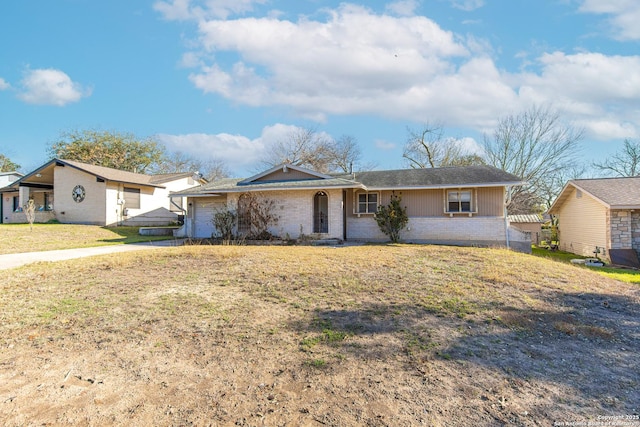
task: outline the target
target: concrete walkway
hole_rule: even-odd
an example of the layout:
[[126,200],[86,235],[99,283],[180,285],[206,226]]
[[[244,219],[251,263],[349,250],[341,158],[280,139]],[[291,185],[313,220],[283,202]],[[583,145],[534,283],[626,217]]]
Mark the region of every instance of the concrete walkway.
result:
[[116,245],[71,249],[24,253],[0,255],[0,270],[4,270],[21,266],[36,262],[51,262],[115,253],[126,252],[147,249],[156,249],[166,247],[182,245],[184,241],[181,239],[177,240],[167,240]]

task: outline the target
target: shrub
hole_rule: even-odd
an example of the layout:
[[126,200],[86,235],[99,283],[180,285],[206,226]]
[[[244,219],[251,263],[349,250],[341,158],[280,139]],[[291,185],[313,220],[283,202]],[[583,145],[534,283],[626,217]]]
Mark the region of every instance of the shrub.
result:
[[394,192],[388,205],[382,205],[378,207],[378,210],[374,217],[381,231],[391,239],[391,242],[396,243],[400,241],[400,232],[405,228],[408,223],[408,217],[406,211],[406,207],[402,207],[401,202],[401,196],[396,196]]
[[237,215],[236,211],[225,207],[221,209],[216,209],[213,219],[213,224],[217,233],[215,237],[221,238],[224,242],[229,243],[234,239],[234,230],[236,225]]

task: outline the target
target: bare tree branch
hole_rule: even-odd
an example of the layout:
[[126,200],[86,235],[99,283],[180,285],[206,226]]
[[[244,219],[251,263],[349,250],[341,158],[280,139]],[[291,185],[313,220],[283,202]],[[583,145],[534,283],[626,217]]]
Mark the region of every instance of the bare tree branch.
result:
[[408,129],[408,138],[404,148],[403,157],[410,168],[430,168],[450,166],[465,166],[479,164],[484,164],[484,160],[480,156],[468,152],[461,146],[459,142],[452,138],[445,138],[443,129],[441,125],[432,125],[426,124],[421,130],[417,131]]
[[625,139],[623,148],[612,156],[601,163],[593,163],[594,167],[605,172],[606,173],[622,177],[632,177],[640,175],[640,142],[633,142],[628,139]]
[[571,167],[575,162],[578,143],[583,138],[583,130],[574,128],[561,122],[559,114],[546,107],[534,107],[518,115],[510,115],[500,119],[492,139],[485,135],[484,142],[485,156],[487,163],[520,177],[528,185],[515,189],[509,213],[526,213],[535,210],[543,201],[543,187],[549,187],[548,182],[558,172]]

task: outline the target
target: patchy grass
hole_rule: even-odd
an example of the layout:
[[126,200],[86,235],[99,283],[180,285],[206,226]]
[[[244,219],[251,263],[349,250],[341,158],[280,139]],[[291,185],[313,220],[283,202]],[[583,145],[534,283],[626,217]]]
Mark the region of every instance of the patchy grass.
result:
[[0,224],[0,254],[18,253],[99,246],[123,244],[172,239],[168,236],[141,236],[138,232],[139,227],[104,227],[88,225],[54,224],[34,224],[32,232],[28,224]]
[[629,283],[640,284],[640,271],[631,269],[612,268],[604,267],[586,267],[592,269],[602,275],[609,278]]
[[[589,269],[609,278],[629,283],[640,284],[640,271],[634,269],[614,268],[606,266],[604,267],[589,267],[578,264],[571,264],[579,268]],[[549,250],[532,246],[532,254],[536,256],[545,258],[560,262],[569,263],[573,259],[582,259],[587,258],[572,253],[557,251],[549,251]]]
[[54,263],[34,264],[12,270],[0,284],[0,417],[6,425],[112,424],[201,425],[434,425],[496,425],[539,426],[596,419],[599,415],[633,414],[640,405],[639,321],[640,289],[587,269],[504,250],[411,245],[369,245],[343,248],[293,247],[187,246]]

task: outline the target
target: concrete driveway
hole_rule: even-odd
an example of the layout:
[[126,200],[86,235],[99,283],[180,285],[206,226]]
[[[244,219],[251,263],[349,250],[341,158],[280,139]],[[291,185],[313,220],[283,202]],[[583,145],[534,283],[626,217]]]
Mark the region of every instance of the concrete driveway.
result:
[[159,241],[147,242],[119,245],[92,247],[72,249],[47,251],[0,255],[0,270],[13,268],[37,262],[51,262],[115,253],[126,252],[147,249],[155,249],[173,246],[179,246],[183,244],[184,240],[165,240]]

